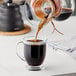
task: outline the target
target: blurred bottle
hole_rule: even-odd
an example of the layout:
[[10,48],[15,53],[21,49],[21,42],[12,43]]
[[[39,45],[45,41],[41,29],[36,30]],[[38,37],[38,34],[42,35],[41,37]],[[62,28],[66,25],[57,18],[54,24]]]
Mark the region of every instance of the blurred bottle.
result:
[[[72,14],[74,10],[74,1],[72,0],[61,0],[61,4],[62,8],[61,14],[57,17],[54,17],[55,20],[59,21],[63,21],[69,18]],[[48,14],[51,13],[51,8],[45,8],[45,12]]]
[[60,21],[62,21],[68,19],[72,14],[72,10],[62,10],[61,14],[57,17],[53,19]]
[[[73,8],[72,9],[72,4],[71,0],[61,0],[62,10],[61,14],[59,14],[61,15],[55,18],[54,19],[58,21],[63,21],[69,18],[72,14]],[[68,10],[68,8],[69,8],[69,9]]]

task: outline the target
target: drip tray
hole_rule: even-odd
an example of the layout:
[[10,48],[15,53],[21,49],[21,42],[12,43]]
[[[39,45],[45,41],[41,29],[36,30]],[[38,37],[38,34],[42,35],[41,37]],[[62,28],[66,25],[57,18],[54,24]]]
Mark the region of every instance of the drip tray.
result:
[[24,26],[24,29],[19,31],[9,32],[0,31],[0,35],[4,35],[11,36],[20,35],[25,34],[31,31],[30,25],[29,27],[26,23]]

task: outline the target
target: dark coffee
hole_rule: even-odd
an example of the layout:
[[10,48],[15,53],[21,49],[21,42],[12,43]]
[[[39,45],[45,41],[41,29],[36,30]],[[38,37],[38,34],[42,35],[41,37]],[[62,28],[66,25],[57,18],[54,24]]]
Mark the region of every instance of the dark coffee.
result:
[[26,60],[29,65],[34,66],[38,66],[42,64],[44,60],[46,52],[46,44],[41,40],[35,40],[37,41],[33,40],[30,40],[26,41],[31,43],[26,43],[24,46],[24,55]]
[[30,42],[41,42],[42,40],[35,39],[33,40],[27,40]]

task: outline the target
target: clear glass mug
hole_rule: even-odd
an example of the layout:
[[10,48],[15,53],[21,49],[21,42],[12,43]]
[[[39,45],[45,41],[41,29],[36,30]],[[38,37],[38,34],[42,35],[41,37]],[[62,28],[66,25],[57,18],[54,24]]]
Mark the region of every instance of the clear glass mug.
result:
[[[37,39],[37,41],[33,40],[35,37],[33,36],[29,36],[22,39],[24,40],[20,42],[17,44],[17,52],[16,53],[18,57],[22,60],[27,62],[28,66],[26,68],[29,70],[33,71],[37,71],[43,69],[43,67],[41,66],[44,61],[46,54],[46,41],[41,39]],[[21,44],[25,47],[20,51],[19,49],[20,49],[21,46],[22,49]],[[20,45],[20,47],[18,46]],[[22,53],[22,51],[23,51],[23,52]],[[21,54],[22,54],[22,55],[21,56]]]

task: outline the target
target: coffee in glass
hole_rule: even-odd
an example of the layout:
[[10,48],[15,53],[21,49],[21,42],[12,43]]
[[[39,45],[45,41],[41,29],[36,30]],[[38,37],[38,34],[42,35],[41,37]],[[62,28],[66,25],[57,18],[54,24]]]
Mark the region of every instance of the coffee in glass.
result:
[[27,68],[30,70],[37,71],[37,70],[41,70],[42,69],[41,66],[45,58],[46,54],[46,42],[44,40],[38,39],[36,40],[31,37],[27,38],[23,38],[25,39],[17,44],[19,45],[21,43],[25,44],[24,45],[24,58],[20,57],[20,56],[18,52],[19,50],[17,52],[18,57],[27,62],[28,66]]

